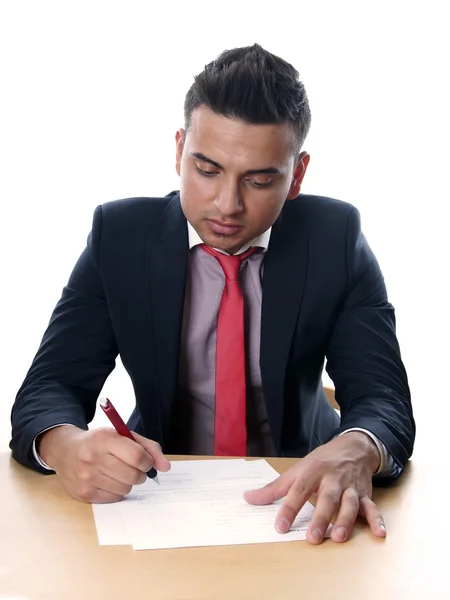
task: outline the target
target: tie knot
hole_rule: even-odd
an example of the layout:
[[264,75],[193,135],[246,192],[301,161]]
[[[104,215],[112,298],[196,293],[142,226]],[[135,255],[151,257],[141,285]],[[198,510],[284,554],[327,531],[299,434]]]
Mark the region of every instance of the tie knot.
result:
[[217,259],[223,270],[225,275],[226,281],[232,281],[237,280],[241,264],[243,260],[255,252],[257,248],[255,247],[250,248],[246,251],[238,255],[227,255],[214,249],[209,246],[202,244],[201,246],[204,251]]

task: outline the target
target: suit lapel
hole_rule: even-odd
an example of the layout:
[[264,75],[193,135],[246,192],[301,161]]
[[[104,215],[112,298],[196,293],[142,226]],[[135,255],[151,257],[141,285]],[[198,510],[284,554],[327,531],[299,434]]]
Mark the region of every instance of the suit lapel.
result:
[[188,240],[186,220],[180,206],[179,194],[176,194],[167,207],[154,234],[148,239],[148,274],[150,289],[150,298],[158,378],[159,404],[161,412],[161,425],[163,442],[170,438],[170,417],[177,390],[179,354],[186,281],[188,249]]
[[282,213],[272,229],[270,242],[264,261],[264,270],[262,290],[261,338],[260,359],[261,373],[266,407],[274,443],[278,453],[280,450],[280,442],[283,420],[284,393],[286,370],[293,334],[301,306],[307,270],[308,250],[307,234],[302,229],[297,216],[292,209],[296,209],[287,202]]

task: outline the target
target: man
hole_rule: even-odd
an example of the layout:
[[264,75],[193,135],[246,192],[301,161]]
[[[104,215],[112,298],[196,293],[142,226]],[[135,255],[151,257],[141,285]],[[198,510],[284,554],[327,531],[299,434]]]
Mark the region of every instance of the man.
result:
[[[395,334],[394,308],[388,302],[381,271],[360,229],[359,213],[353,206],[336,200],[299,194],[310,157],[302,148],[311,121],[307,96],[294,67],[256,45],[224,52],[197,77],[185,99],[185,128],[176,133],[176,168],[180,178],[180,191],[163,198],[138,198],[104,204],[96,210],[88,244],[72,272],[12,410],[12,449],[15,459],[41,472],[56,472],[69,494],[85,502],[119,501],[134,485],[142,482],[151,466],[163,472],[171,467],[163,453],[251,455],[306,457],[267,487],[245,494],[248,502],[260,505],[286,497],[274,524],[279,532],[287,531],[304,502],[315,492],[318,501],[307,537],[310,543],[320,543],[334,513],[338,513],[331,537],[338,542],[347,541],[357,515],[365,517],[376,537],[386,533],[380,512],[371,499],[372,480],[386,483],[399,476],[413,449],[414,425],[407,380]],[[120,436],[111,428],[88,431],[98,395],[119,354],[132,380],[137,402],[129,423],[137,442]],[[325,356],[341,410],[341,421],[326,400],[320,383]]]

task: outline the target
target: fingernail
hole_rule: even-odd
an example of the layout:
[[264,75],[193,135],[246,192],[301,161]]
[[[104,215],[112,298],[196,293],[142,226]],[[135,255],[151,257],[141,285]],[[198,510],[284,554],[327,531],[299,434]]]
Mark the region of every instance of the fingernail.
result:
[[386,528],[384,524],[385,523],[380,522],[379,524],[378,522],[378,525],[381,531],[385,533],[383,534],[386,534]]
[[347,530],[343,527],[339,527],[336,531],[336,538],[340,541],[345,541],[347,538]]
[[284,518],[283,518],[276,522],[276,530],[280,533],[284,534],[285,533],[289,530],[290,526],[288,521]]
[[315,542],[320,543],[322,540],[322,534],[320,530],[316,528],[317,529],[312,530],[311,535],[311,536]]

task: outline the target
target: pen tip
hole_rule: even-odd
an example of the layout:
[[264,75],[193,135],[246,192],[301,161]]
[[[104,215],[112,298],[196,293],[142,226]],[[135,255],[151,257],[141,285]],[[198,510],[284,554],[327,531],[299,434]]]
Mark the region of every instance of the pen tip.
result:
[[159,486],[160,484],[160,482],[158,476],[156,476],[153,478],[153,482],[154,480]]

